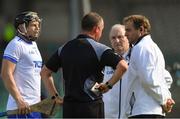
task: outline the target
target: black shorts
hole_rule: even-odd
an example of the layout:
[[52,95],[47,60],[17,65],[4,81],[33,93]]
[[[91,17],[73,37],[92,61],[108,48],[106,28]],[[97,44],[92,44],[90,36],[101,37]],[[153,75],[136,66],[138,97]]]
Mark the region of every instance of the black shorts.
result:
[[66,102],[66,100],[63,104],[63,118],[104,118],[104,102],[101,100],[96,100],[98,101],[86,102]]

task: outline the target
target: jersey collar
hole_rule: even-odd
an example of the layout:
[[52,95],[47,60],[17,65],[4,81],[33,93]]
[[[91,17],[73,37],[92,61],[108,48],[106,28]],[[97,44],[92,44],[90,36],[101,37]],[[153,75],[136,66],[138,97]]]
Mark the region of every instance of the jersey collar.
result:
[[17,35],[20,39],[28,44],[32,44],[32,41],[28,40],[27,39],[26,37],[18,33]]
[[84,38],[88,38],[93,39],[93,38],[85,34],[79,34],[76,39]]

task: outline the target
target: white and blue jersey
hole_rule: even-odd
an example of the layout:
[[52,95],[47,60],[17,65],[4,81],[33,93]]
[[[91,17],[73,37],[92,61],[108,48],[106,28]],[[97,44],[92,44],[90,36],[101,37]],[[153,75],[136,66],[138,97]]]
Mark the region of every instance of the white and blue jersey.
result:
[[[40,94],[41,80],[40,73],[42,66],[42,58],[37,46],[36,42],[32,41],[27,41],[18,36],[16,36],[7,46],[4,52],[3,59],[9,60],[10,61],[16,64],[15,70],[14,73],[14,77],[17,87],[20,92],[20,93],[25,101],[26,102],[30,105],[37,103],[40,101]],[[15,100],[14,99],[10,94],[9,96],[7,106],[7,110],[10,110],[17,109],[17,105]]]

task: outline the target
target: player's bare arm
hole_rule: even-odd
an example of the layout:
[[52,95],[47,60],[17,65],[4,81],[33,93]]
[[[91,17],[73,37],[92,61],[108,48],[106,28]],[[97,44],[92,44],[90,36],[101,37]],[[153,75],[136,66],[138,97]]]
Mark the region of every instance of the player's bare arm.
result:
[[27,103],[25,102],[24,101],[16,85],[13,74],[15,69],[16,64],[13,63],[5,59],[4,59],[2,63],[2,68],[1,75],[6,88],[14,98],[15,99],[18,106],[19,112],[17,113],[22,114],[26,114],[30,112],[30,109]]

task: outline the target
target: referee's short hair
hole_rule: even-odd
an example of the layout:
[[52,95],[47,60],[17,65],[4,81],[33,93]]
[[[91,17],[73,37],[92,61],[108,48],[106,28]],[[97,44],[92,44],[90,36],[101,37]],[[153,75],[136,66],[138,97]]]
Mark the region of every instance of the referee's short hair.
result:
[[90,31],[94,28],[93,27],[98,25],[103,19],[99,14],[94,12],[91,12],[87,14],[82,18],[81,25],[82,30],[86,31]]

